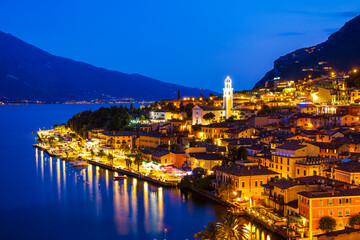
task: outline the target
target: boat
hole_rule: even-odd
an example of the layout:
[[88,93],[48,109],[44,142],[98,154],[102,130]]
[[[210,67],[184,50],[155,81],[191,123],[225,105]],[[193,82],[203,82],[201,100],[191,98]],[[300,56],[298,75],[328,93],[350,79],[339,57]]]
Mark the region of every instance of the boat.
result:
[[85,161],[73,161],[75,162],[71,162],[70,165],[74,167],[87,167],[88,165],[89,164]]
[[122,180],[127,179],[127,176],[123,175],[124,176],[114,176],[114,180]]

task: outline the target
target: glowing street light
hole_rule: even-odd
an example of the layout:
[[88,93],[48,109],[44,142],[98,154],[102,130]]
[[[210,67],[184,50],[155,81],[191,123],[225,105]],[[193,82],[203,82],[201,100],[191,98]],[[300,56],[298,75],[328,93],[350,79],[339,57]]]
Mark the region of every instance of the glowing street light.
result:
[[312,95],[313,101],[319,100],[318,99],[317,93],[313,93]]

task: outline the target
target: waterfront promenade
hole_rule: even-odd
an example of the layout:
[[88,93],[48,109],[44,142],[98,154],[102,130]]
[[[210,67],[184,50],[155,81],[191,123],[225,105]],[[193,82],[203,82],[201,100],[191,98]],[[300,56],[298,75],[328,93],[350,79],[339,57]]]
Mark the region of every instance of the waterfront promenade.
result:
[[[146,176],[141,173],[134,170],[130,170],[122,168],[118,166],[114,166],[108,163],[102,163],[98,161],[93,160],[84,158],[81,159],[85,161],[90,164],[96,166],[106,169],[133,177],[153,183],[164,187],[177,187],[178,183],[178,182],[161,181],[157,179]],[[34,144],[33,147],[45,152],[50,156],[62,159],[63,160],[69,160],[69,158],[63,158],[60,156],[52,153],[45,148],[38,144]]]

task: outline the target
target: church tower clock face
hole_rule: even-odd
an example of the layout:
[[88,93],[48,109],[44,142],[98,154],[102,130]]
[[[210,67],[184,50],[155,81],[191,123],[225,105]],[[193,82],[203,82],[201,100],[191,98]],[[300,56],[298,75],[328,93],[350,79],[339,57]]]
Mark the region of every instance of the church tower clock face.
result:
[[223,107],[225,111],[225,116],[223,116],[227,119],[232,116],[233,102],[233,94],[232,81],[228,75],[227,78],[225,80],[225,86],[223,89]]

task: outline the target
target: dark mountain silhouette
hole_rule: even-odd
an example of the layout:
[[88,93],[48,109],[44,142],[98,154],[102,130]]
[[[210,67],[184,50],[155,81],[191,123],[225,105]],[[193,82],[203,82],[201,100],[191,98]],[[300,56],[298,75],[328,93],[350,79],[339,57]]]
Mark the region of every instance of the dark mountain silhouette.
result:
[[178,90],[180,90],[182,96],[197,96],[200,94],[207,95],[214,92],[205,89],[193,88],[164,82],[137,74],[127,74],[96,67],[85,63],[52,55],[13,36],[0,31],[0,97],[4,97],[17,100],[38,100],[54,102],[58,101],[79,100],[107,99],[116,98],[132,98],[139,100],[176,99]]
[[312,47],[299,49],[277,59],[274,63],[274,68],[268,72],[266,74],[255,86],[254,89],[264,85],[266,81],[271,80],[276,77],[281,77],[281,79],[297,80],[306,78],[309,74],[313,77],[319,77],[323,74],[328,74],[328,67],[332,67],[332,71],[339,72],[346,72],[350,71],[354,68],[360,66],[360,15],[347,22],[339,31],[331,34],[327,41]]

